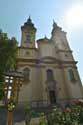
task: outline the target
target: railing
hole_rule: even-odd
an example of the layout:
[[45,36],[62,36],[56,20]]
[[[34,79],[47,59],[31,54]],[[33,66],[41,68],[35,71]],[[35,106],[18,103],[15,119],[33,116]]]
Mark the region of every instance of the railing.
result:
[[43,100],[35,101],[37,100],[29,102],[27,101],[22,102],[18,102],[17,107],[25,107],[29,105],[30,106],[33,108],[46,108],[50,106],[56,106],[54,105],[60,106],[64,105],[65,106],[70,105],[76,101],[79,100],[83,100],[83,98],[74,98],[70,99],[58,99],[56,102],[56,103],[51,104],[50,102]]
[[31,106],[31,108],[43,108],[48,107],[49,103],[48,101],[33,101],[29,102],[25,101],[26,102],[18,102],[17,107],[24,107]]
[[[29,106],[31,106],[31,108],[45,108],[52,107],[56,105],[59,107],[64,106],[68,106],[75,102],[75,101],[79,100],[83,100],[83,98],[73,98],[71,99],[58,99],[56,103],[51,104],[51,103],[45,100],[41,100],[37,101],[39,100],[32,101],[28,101],[18,102],[16,107],[19,108],[25,108]],[[0,101],[0,106],[3,105],[4,105],[4,101]]]

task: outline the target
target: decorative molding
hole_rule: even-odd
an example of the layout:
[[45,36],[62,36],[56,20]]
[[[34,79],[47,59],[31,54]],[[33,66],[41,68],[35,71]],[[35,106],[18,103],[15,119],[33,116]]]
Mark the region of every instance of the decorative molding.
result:
[[77,67],[75,66],[54,66],[54,68],[62,69],[67,68],[71,68],[69,67],[77,69]]
[[22,66],[20,67],[29,66],[39,68],[45,68],[46,66],[45,65],[41,65],[31,64],[17,64],[17,67],[20,66],[18,67]]
[[[37,59],[31,59],[21,58],[17,58],[17,64],[19,62],[23,63],[21,62],[25,63],[23,62],[27,63],[31,62],[29,63],[35,63],[36,65],[47,64],[58,64],[60,66],[64,64],[69,64],[67,65],[72,64],[76,65],[77,63],[77,61],[64,61],[58,60],[54,58],[50,57],[52,58],[47,57],[49,58],[43,57],[45,58]],[[76,67],[76,66],[75,65],[75,67]]]
[[29,59],[25,58],[18,58],[17,56],[17,62],[28,62],[26,63],[30,62],[37,63],[38,61],[38,59],[31,59],[27,58]]
[[67,52],[70,53],[68,52],[72,53],[74,51],[70,50],[57,50],[57,52]]
[[33,47],[29,47],[19,46],[18,49],[33,49],[37,51],[38,51],[38,49]]
[[75,61],[61,61],[62,64],[77,64],[79,62]]

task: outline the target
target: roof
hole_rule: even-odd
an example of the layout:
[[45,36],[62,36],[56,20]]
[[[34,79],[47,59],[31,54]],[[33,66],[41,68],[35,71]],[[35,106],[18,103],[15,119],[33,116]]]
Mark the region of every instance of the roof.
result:
[[39,42],[49,42],[50,41],[45,35],[45,37],[38,40],[36,41]]

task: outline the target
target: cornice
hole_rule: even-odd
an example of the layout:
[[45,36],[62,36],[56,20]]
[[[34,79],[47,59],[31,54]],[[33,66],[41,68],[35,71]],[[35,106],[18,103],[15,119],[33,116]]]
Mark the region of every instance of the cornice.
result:
[[74,51],[70,50],[57,50],[57,52],[68,52],[72,53]]
[[34,58],[29,59],[31,58],[17,58],[17,62],[21,62],[19,61],[24,62],[31,62],[39,64],[43,64],[41,63],[46,64],[55,64],[56,63],[60,65],[65,64],[77,64],[77,61],[67,61],[61,60],[51,57],[45,57],[38,59],[36,58],[32,59]]
[[17,58],[17,62],[32,62],[37,63],[39,61],[36,59],[31,59],[21,58]]
[[29,47],[19,46],[18,49],[33,49],[37,51],[38,51],[38,49],[34,47]]
[[62,61],[59,63],[64,64],[77,64],[77,61]]
[[[38,65],[39,64],[17,64],[17,68],[18,66],[22,67],[27,66],[38,68],[44,68],[48,65],[43,64],[42,66],[42,64]],[[64,66],[66,65],[60,66],[61,65],[57,65],[55,66],[51,66],[56,69],[57,67],[57,69],[61,69],[72,68],[77,69],[77,67],[76,66],[68,65]]]
[[43,65],[31,64],[17,64],[17,68],[19,66],[25,67],[23,66],[29,66],[39,68],[45,68],[46,66],[47,65]]
[[38,63],[45,63],[52,64],[56,63],[61,65],[62,64],[77,64],[77,61],[67,61],[58,59],[53,57],[52,57],[49,56],[45,57],[38,59]]

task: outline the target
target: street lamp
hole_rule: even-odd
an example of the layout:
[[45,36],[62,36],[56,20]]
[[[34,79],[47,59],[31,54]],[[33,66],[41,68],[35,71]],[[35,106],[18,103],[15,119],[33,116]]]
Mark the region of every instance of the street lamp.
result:
[[13,71],[9,71],[4,74],[5,76],[5,104],[7,107],[7,118],[6,125],[13,125],[13,111],[15,108],[15,106],[18,100],[19,92],[21,86],[23,81],[23,74],[21,72]]

